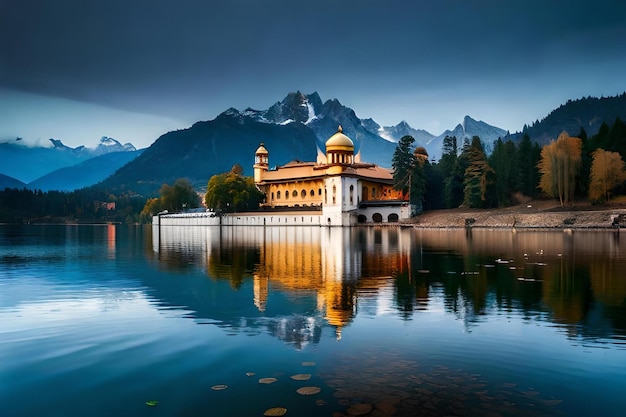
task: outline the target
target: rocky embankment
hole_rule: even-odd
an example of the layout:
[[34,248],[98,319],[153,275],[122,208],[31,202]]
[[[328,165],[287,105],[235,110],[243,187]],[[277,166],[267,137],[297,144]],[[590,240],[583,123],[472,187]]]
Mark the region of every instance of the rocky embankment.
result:
[[462,208],[447,210],[436,210],[425,212],[404,223],[415,227],[434,228],[459,228],[463,227],[484,228],[509,228],[584,229],[605,229],[626,228],[626,205],[615,205],[608,207],[602,207],[586,205],[574,205],[563,208],[552,202],[538,201],[518,206],[500,209],[472,209]]

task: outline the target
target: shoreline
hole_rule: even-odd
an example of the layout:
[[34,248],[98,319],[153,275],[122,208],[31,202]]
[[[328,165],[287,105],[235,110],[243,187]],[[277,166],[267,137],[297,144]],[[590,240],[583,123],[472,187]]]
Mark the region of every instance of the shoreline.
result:
[[626,227],[626,206],[622,205],[595,210],[593,206],[586,205],[572,206],[562,208],[554,203],[546,202],[537,202],[537,205],[531,204],[499,209],[471,209],[463,208],[427,211],[402,223],[402,226],[418,228],[446,228],[515,229],[564,230],[566,229],[615,230]]

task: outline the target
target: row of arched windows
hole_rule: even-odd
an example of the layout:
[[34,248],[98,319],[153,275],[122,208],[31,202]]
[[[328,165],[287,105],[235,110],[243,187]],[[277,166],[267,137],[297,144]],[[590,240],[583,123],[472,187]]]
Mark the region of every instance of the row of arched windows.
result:
[[[398,214],[394,213],[392,213],[387,216],[387,222],[392,223],[398,222],[399,218]],[[372,216],[372,222],[376,223],[380,223],[383,222],[383,218],[382,214],[378,213],[374,213]],[[357,220],[360,223],[366,223],[368,220],[366,216],[362,214],[358,215]]]
[[[271,199],[273,200],[275,199],[280,200],[284,196],[285,199],[289,199],[290,197],[297,198],[299,194],[302,199],[307,198],[307,192],[304,188],[299,192],[296,190],[292,190],[291,193],[288,190],[283,193],[282,194],[280,190],[275,193],[273,191],[271,194]],[[315,197],[315,190],[311,188],[308,193],[310,197]],[[322,195],[322,190],[320,187],[318,190],[318,195]]]

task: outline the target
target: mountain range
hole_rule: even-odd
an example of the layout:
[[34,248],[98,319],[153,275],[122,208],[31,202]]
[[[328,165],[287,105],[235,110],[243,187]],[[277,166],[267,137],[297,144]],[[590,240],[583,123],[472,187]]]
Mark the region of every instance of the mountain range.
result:
[[[265,110],[246,109],[241,111],[233,108],[228,109],[212,120],[197,122],[188,128],[166,133],[158,138],[149,148],[138,152],[131,144],[123,145],[111,138],[102,138],[97,148],[70,148],[51,138],[53,148],[30,148],[28,159],[17,151],[17,144],[0,144],[0,160],[9,162],[0,166],[0,173],[13,178],[0,177],[0,189],[16,178],[30,188],[65,190],[97,183],[113,191],[131,190],[144,195],[156,195],[162,184],[173,183],[176,178],[187,177],[197,189],[203,190],[212,175],[230,170],[235,163],[241,165],[247,175],[251,174],[255,150],[262,141],[270,153],[270,166],[282,165],[293,160],[315,161],[318,151],[323,151],[325,142],[341,125],[345,134],[352,138],[363,161],[389,167],[398,140],[405,135],[414,136],[416,146],[424,146],[432,160],[440,159],[443,140],[446,136],[456,136],[460,145],[464,138],[480,137],[487,150],[497,138],[518,140],[523,133],[529,133],[532,139],[541,142],[547,137],[556,138],[563,129],[574,135],[584,126],[592,136],[602,122],[612,123],[615,117],[626,118],[626,94],[617,97],[597,99],[588,98],[568,102],[552,112],[544,119],[524,128],[521,132],[510,134],[504,130],[467,116],[453,128],[437,136],[424,130],[412,128],[405,120],[394,126],[382,126],[372,119],[359,119],[354,110],[342,105],[336,98],[323,102],[317,93],[307,94],[294,91]],[[72,179],[83,178],[84,182],[72,184]]]
[[[422,146],[434,154],[440,151],[444,136],[438,136],[411,128],[405,121],[394,127],[382,127],[371,119],[359,119],[354,110],[342,105],[337,99],[322,101],[317,93],[306,95],[298,91],[288,95],[265,110],[248,109],[242,110],[229,108],[211,121],[198,122],[186,129],[166,133],[134,160],[105,180],[102,185],[111,189],[130,188],[142,194],[154,194],[163,183],[170,183],[178,177],[186,177],[197,189],[204,189],[211,175],[229,170],[234,163],[241,165],[247,175],[251,175],[255,150],[262,141],[269,152],[270,166],[282,165],[294,160],[315,161],[318,151],[325,151],[325,141],[336,132],[340,124],[344,133],[355,142],[355,152],[360,154],[361,160],[389,168],[399,139],[406,134],[412,134],[416,140],[416,146]],[[489,142],[507,134],[504,130],[473,120],[468,116],[452,131],[460,138],[481,134]]]
[[104,179],[142,152],[137,150],[131,143],[122,144],[113,138],[102,137],[96,147],[90,148],[83,146],[72,148],[65,145],[59,139],[50,139],[51,147],[31,147],[22,145],[20,141],[0,143],[0,171],[3,175],[0,179],[0,189],[8,188],[20,188],[24,187],[33,189],[69,191],[79,188],[92,185]]

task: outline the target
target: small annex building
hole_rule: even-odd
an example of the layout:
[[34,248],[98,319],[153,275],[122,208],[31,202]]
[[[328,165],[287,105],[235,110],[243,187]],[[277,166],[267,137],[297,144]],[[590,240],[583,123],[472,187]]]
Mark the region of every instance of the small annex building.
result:
[[347,226],[362,223],[392,223],[409,217],[411,212],[407,196],[393,188],[393,174],[391,170],[369,163],[360,162],[359,154],[355,155],[354,142],[344,134],[340,125],[338,131],[325,142],[325,154],[320,151],[316,162],[307,162],[296,160],[272,169],[269,168],[270,154],[262,142],[255,153],[254,178],[256,186],[266,195],[261,207],[262,211],[292,211],[305,212],[322,216],[320,225],[337,226]]

